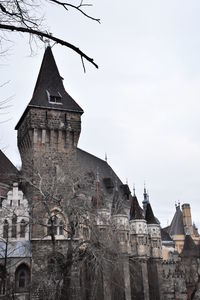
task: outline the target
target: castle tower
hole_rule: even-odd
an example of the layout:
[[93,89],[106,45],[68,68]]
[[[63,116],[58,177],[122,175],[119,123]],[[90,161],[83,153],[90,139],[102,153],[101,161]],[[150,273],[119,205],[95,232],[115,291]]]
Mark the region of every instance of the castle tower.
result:
[[[81,129],[81,116],[83,112],[81,108],[66,91],[63,85],[63,80],[60,75],[50,47],[46,47],[43,59],[31,101],[28,105],[16,126],[17,133],[18,145],[22,161],[22,172],[24,175],[25,181],[31,183],[26,191],[29,202],[32,207],[32,217],[35,223],[32,227],[32,238],[40,238],[48,234],[44,226],[39,225],[45,221],[47,223],[55,208],[61,205],[62,207],[66,206],[65,202],[67,198],[73,197],[73,183],[77,146]],[[48,196],[48,205],[44,206],[44,198],[45,202]]]
[[18,146],[21,156],[23,168],[29,159],[35,164],[38,158],[45,158],[51,154],[54,159],[61,160],[61,156],[72,154],[76,148],[81,130],[81,115],[84,111],[80,107],[65,90],[63,83],[63,79],[60,75],[50,47],[48,46],[45,51],[43,59],[33,94],[32,98],[15,128],[18,132]]
[[154,258],[161,258],[162,256],[161,236],[161,233],[159,221],[155,217],[151,207],[150,203],[147,204],[146,213],[146,218],[148,230],[150,236],[151,242],[151,256]]
[[155,217],[151,207],[150,203],[147,203],[146,211],[146,215],[145,218],[147,222],[148,231],[150,240],[150,249],[149,247],[150,253],[150,257],[148,261],[148,270],[149,286],[149,290],[150,300],[157,300],[162,299],[162,279],[160,275],[162,272],[162,263],[161,265],[162,257],[162,253],[161,234],[160,225],[158,219]]
[[[139,204],[136,195],[135,197],[135,190],[133,195],[131,204],[130,213],[130,243],[131,247],[130,266],[130,271],[131,291],[132,297],[137,297],[133,299],[140,299],[149,300],[149,292],[148,277],[147,260],[148,238],[147,223],[143,216],[143,212]],[[140,281],[134,280],[140,275]]]
[[132,254],[136,256],[145,256],[147,253],[148,233],[147,230],[147,223],[143,216],[142,210],[140,207],[136,196],[134,195],[132,198],[131,206],[130,211],[130,224],[131,244]]

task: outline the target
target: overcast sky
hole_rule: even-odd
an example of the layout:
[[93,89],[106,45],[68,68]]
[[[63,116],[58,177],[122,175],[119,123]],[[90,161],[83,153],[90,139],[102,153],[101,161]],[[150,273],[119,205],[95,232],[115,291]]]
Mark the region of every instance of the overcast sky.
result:
[[[95,5],[88,10],[93,16],[101,18],[101,25],[85,18],[76,12],[65,13],[54,8],[46,12],[46,18],[51,24],[50,30],[59,37],[67,40],[78,46],[94,59],[99,66],[99,70],[86,63],[87,74],[83,73],[81,62],[79,57],[71,51],[57,45],[53,46],[53,52],[67,91],[75,99],[85,112],[82,118],[82,130],[79,147],[101,158],[107,153],[109,163],[123,181],[127,179],[131,190],[134,182],[136,186],[136,193],[140,202],[142,201],[143,186],[145,180],[154,212],[164,226],[171,222],[175,209],[175,202],[190,203],[192,211],[193,221],[200,227],[199,209],[200,195],[200,44],[200,0],[171,0],[165,1],[133,0],[119,1],[97,0],[91,2]],[[0,115],[1,119],[12,118],[8,122],[1,124],[0,141],[4,151],[15,165],[20,163],[16,142],[15,126],[31,98],[44,51],[44,46],[40,44],[35,56],[29,56],[30,52],[26,38],[18,36],[15,40],[6,57],[1,57],[0,66],[0,82],[11,81],[1,89],[1,99],[12,96],[12,107],[7,110],[9,115]]]

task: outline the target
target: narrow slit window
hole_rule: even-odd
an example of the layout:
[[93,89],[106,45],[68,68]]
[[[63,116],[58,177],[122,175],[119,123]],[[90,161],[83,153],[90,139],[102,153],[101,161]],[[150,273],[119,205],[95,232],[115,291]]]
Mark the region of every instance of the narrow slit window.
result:
[[12,219],[12,238],[16,238],[17,236],[17,217],[15,214]]
[[26,224],[25,220],[22,220],[20,224],[20,236],[21,238],[25,238],[25,234]]

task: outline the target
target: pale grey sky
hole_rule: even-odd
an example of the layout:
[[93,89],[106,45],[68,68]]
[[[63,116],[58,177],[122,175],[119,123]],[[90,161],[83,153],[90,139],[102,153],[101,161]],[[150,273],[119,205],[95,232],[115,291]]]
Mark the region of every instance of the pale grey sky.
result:
[[[170,222],[175,210],[175,201],[186,202],[190,203],[194,222],[200,227],[199,211],[200,191],[200,117],[200,61],[199,57],[200,49],[200,2],[183,0],[153,1],[145,0],[135,1],[131,0],[119,1],[94,0],[93,7],[88,9],[92,15],[101,18],[101,25],[87,19],[75,12],[65,13],[54,8],[46,13],[46,19],[52,23],[52,31],[58,36],[72,42],[92,56],[99,65],[99,70],[95,69],[86,62],[87,74],[83,73],[80,58],[71,51],[59,46],[54,46],[53,51],[59,70],[64,79],[65,88],[84,110],[82,130],[79,146],[84,149],[102,158],[107,151],[108,162],[124,182],[128,179],[130,189],[135,182],[138,199],[142,202],[143,183],[146,182],[154,212],[165,227]],[[15,165],[20,163],[16,145],[16,136],[13,129],[31,98],[44,51],[44,47],[40,45],[36,56],[30,57],[26,38],[18,36],[9,52],[8,56],[1,58],[1,71],[0,82],[10,80],[9,84],[1,89],[1,99],[13,95],[12,106],[9,110],[10,121],[1,125],[0,142],[5,148],[5,152]],[[7,117],[0,115],[3,120]]]

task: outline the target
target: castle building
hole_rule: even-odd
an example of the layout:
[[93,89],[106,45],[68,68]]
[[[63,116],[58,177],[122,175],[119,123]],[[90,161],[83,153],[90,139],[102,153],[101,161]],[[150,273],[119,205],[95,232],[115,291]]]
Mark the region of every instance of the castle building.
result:
[[[79,148],[78,143],[81,132],[81,117],[83,110],[66,91],[53,56],[51,48],[47,46],[31,100],[16,126],[18,146],[22,161],[22,168],[19,172],[0,150],[0,154],[0,287],[0,299],[39,300],[51,299],[94,300],[149,300],[190,299],[198,287],[198,233],[192,224],[190,210],[188,204],[184,205],[181,212],[179,206],[170,227],[161,231],[160,224],[153,212],[146,189],[144,191],[143,210],[139,205],[136,194],[131,195],[128,185],[123,183],[107,162]],[[192,283],[186,277],[184,266],[190,267],[188,258],[191,248],[195,248],[193,255]],[[163,261],[163,256],[168,258]]]

